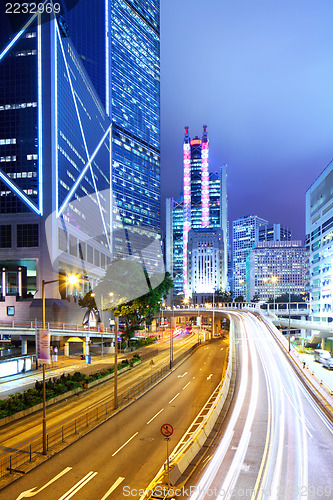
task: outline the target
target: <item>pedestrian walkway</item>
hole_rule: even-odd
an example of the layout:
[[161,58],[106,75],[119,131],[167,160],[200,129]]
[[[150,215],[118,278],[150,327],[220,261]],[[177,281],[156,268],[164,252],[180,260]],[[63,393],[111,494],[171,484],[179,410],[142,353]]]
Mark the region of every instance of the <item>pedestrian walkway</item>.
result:
[[301,354],[297,352],[292,344],[289,352],[289,343],[287,338],[273,325],[275,336],[294,363],[299,369],[304,379],[312,389],[316,391],[323,401],[325,401],[325,405],[329,410],[332,415],[333,413],[333,371],[330,371],[323,367],[322,364],[318,363],[313,360],[313,355]]
[[[85,360],[82,360],[80,356],[72,357],[66,357],[63,355],[58,355],[58,361],[46,366],[46,379],[58,377],[63,373],[74,373],[75,371],[79,371],[88,375],[95,372],[100,371],[114,365],[114,355],[98,356],[91,357],[91,364],[87,364]],[[36,380],[42,380],[42,368],[30,370],[24,374],[21,373],[2,378],[0,382],[0,399],[5,399],[7,396],[16,392],[23,392],[29,388],[34,387]],[[119,355],[119,360],[120,362],[124,355]]]
[[305,368],[311,372],[313,372],[313,374],[320,383],[328,388],[329,392],[333,395],[333,370],[329,370],[320,363],[314,360],[314,354],[298,353],[299,358],[305,363]]

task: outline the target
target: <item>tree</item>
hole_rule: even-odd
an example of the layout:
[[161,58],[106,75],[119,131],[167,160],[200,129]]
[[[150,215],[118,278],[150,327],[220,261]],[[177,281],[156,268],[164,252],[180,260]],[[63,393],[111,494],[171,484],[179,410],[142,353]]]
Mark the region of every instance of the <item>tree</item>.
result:
[[234,299],[234,302],[244,302],[244,297],[241,295],[237,297]]
[[[167,297],[168,292],[174,286],[170,275],[167,271],[161,283],[153,289],[150,285],[150,291],[142,296],[110,309],[113,311],[114,316],[121,318],[125,323],[125,334],[127,338],[131,337],[136,329],[145,321],[145,322],[150,325],[156,313],[160,312],[162,299]],[[149,279],[147,274],[147,279],[149,284]]]
[[[285,293],[275,298],[275,302],[278,303],[289,303],[289,293]],[[304,296],[292,293],[290,295],[290,302],[304,302],[304,301],[303,297]],[[269,298],[268,303],[273,303],[273,298]]]
[[218,290],[215,292],[214,299],[215,297],[215,302],[221,302],[223,303],[228,302],[232,302],[232,296],[231,292],[227,292],[224,290]]
[[93,290],[89,290],[83,298],[79,298],[78,303],[79,306],[83,308],[87,308],[89,310],[93,309],[97,309],[97,307],[94,294],[92,291]]

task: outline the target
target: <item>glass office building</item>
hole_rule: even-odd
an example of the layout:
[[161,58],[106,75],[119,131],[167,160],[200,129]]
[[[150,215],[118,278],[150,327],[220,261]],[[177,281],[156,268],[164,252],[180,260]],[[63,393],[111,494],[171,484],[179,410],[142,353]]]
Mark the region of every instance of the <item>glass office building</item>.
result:
[[333,321],[333,200],[332,196],[333,188],[333,160],[324,170],[312,184],[306,192],[306,247],[309,252],[309,282],[311,314],[312,320],[317,322],[330,323]]
[[240,296],[247,297],[248,293],[246,279],[246,259],[248,254],[256,242],[256,238],[258,233],[258,228],[269,223],[268,221],[256,215],[248,215],[233,221],[233,230],[232,241],[233,247],[232,251],[233,271],[233,297],[236,298]]
[[[70,36],[87,71],[112,122],[112,143],[113,191],[118,211],[114,218],[114,229],[126,227],[132,246],[139,248],[145,247],[148,239],[160,235],[160,120],[159,15],[159,0],[116,0],[96,3],[95,0],[86,0],[79,3],[65,14]],[[121,255],[125,250],[122,244],[122,239],[115,235],[113,242],[115,255]],[[96,40],[94,44],[89,43],[91,39]]]
[[[103,276],[108,265],[115,257],[144,259],[145,269],[154,270],[161,260],[160,235],[159,106],[159,1],[114,1],[96,2],[88,0],[77,3],[71,10],[41,23],[32,17],[13,32],[9,23],[1,35],[0,58],[0,207],[0,262],[4,269],[1,282],[1,297],[40,295],[41,281],[65,277],[70,272],[84,274],[87,279],[74,294],[83,293]],[[50,287],[46,292],[53,297],[64,296],[62,279],[60,287]]]

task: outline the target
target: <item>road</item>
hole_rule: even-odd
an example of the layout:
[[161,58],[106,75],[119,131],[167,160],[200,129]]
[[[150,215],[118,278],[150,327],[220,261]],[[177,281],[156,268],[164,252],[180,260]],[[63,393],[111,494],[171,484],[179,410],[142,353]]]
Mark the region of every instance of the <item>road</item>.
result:
[[236,324],[236,341],[238,360],[238,369],[235,395],[227,417],[222,426],[219,436],[200,465],[185,486],[181,498],[190,496],[191,500],[204,499],[210,497],[223,499],[232,498],[267,499],[313,499],[333,497],[333,428],[304,388],[262,320],[249,313],[236,313],[232,314]]
[[[100,402],[113,401],[113,379],[86,391],[84,391],[73,397],[53,405],[47,408],[47,429],[49,430],[71,418],[75,418],[101,404]],[[12,449],[34,437],[41,433],[41,418],[42,410],[17,421],[14,421],[1,428],[0,459],[3,459],[5,454],[10,453]],[[132,386],[139,381],[149,377],[153,372],[158,370],[169,362],[169,341],[165,340],[153,346],[158,346],[159,353],[154,358],[154,365],[149,365],[150,361],[145,362],[131,370],[123,374],[119,371],[118,388],[118,393],[128,390]],[[190,348],[197,340],[197,335],[194,334],[190,335],[183,334],[174,338],[174,347],[175,357]],[[64,370],[67,374],[67,368],[63,368],[53,373],[59,376]],[[47,380],[51,377],[50,372],[47,372]],[[15,381],[20,384],[20,379]],[[92,366],[90,371],[94,371]]]
[[[22,477],[1,491],[1,497],[11,500],[25,498],[33,496],[37,500],[68,500],[73,497],[82,500],[101,500],[123,498],[129,491],[133,493],[132,498],[139,498],[139,490],[146,487],[166,459],[166,443],[161,434],[160,429],[163,424],[168,423],[175,429],[170,441],[170,450],[175,446],[220,381],[226,353],[226,343],[219,339],[215,340],[199,348],[169,376],[140,399],[57,455]],[[33,488],[33,492],[23,494]]]

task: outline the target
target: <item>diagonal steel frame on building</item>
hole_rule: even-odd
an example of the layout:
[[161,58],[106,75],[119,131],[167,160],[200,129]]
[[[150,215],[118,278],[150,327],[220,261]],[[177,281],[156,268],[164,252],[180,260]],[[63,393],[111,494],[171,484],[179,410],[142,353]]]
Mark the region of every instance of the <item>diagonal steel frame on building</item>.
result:
[[[41,46],[40,15],[36,12],[26,23],[23,27],[0,54],[0,61],[2,60],[36,18],[37,16],[39,19],[37,25],[38,60],[37,64],[38,80],[38,140],[39,144],[38,153],[38,165],[39,187],[38,193],[39,201],[39,207],[26,195],[22,189],[20,189],[0,168],[0,178],[21,200],[25,204],[30,208],[38,215],[43,215],[43,209],[42,171],[41,138],[42,125],[41,112]],[[47,0],[44,1],[45,4]]]
[[111,246],[107,229],[101,205],[98,191],[92,167],[92,162],[99,151],[107,136],[111,132],[112,122],[109,127],[108,127],[101,140],[91,155],[89,153],[81,120],[73,87],[72,80],[68,66],[58,26],[56,23],[56,30],[61,49],[69,83],[77,116],[88,161],[79,175],[71,189],[57,212],[57,217],[61,217],[60,216],[74,194],[87,170],[90,169],[100,213],[100,214],[110,252],[111,250]]

